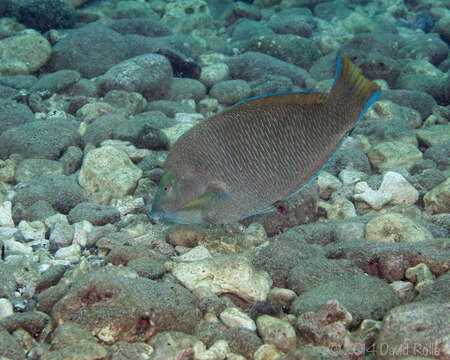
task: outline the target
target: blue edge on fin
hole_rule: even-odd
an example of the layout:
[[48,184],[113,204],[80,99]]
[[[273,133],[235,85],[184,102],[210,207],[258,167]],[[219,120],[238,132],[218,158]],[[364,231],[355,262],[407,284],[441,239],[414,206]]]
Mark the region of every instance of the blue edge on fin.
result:
[[313,94],[318,92],[306,91],[287,91],[285,92],[278,92],[265,94],[256,96],[242,100],[231,106],[231,108],[241,104],[247,102],[258,99],[272,96],[276,95],[295,94]]

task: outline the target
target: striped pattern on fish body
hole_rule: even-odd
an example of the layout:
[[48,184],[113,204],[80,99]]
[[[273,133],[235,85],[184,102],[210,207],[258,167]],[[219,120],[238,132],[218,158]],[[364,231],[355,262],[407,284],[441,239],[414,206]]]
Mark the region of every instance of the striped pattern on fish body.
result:
[[238,220],[263,209],[295,192],[315,176],[336,150],[345,136],[379,94],[378,86],[364,78],[358,69],[345,56],[340,55],[335,83],[330,94],[287,93],[256,98],[239,104],[199,124],[181,136],[171,150],[164,166],[165,171],[169,174],[176,189],[171,190],[178,193],[176,201],[170,206],[159,198],[155,198],[153,215],[161,213],[163,218],[177,222],[227,223]]

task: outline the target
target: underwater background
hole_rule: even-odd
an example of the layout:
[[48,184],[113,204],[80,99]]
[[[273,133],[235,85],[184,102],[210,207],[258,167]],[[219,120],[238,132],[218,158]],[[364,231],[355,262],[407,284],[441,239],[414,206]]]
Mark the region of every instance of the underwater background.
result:
[[[267,360],[360,359],[450,359],[450,124],[450,0],[265,0],[243,1],[219,0],[127,0],[0,0],[0,359]],[[286,91],[328,92],[332,86],[338,51],[347,55],[383,91],[317,178],[293,198],[276,202],[276,210],[226,225],[186,225],[152,221],[148,216],[169,150],[183,133],[236,103],[250,97]]]

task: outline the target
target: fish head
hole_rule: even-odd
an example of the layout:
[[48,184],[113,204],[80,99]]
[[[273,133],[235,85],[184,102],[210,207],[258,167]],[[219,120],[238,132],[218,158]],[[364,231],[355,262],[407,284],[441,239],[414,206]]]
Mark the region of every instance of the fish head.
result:
[[186,207],[187,204],[190,204],[204,193],[206,188],[201,178],[190,173],[178,176],[173,172],[169,170],[165,170],[160,181],[157,192],[154,199],[149,217],[153,220],[158,220],[175,223],[186,224],[195,224],[202,223],[202,206],[192,206]]

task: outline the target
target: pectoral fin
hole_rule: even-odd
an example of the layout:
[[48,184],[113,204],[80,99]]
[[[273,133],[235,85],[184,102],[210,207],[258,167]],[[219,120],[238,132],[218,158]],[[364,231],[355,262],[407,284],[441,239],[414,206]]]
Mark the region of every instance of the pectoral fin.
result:
[[199,208],[203,208],[207,206],[211,205],[212,202],[223,200],[229,198],[230,196],[228,193],[224,192],[219,192],[211,190],[208,190],[202,195],[196,199],[191,202],[184,205],[183,208],[184,209]]

